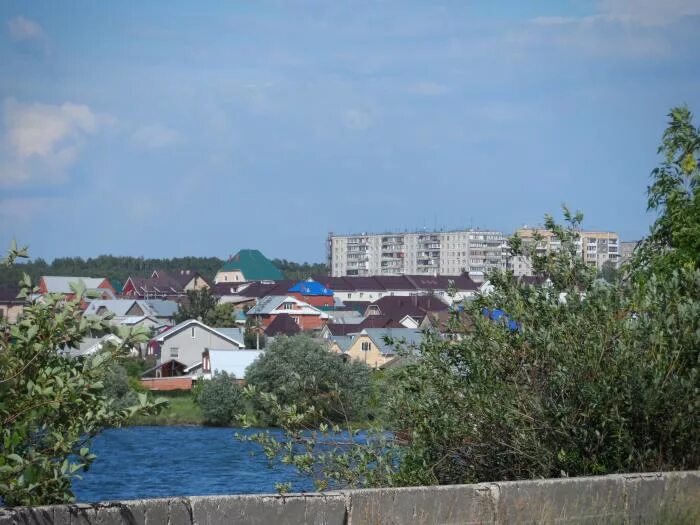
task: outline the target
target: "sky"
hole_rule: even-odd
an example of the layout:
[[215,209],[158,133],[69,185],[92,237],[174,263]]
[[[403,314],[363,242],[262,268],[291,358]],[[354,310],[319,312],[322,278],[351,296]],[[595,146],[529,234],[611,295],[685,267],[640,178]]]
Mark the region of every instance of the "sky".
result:
[[444,1],[439,0],[202,2],[43,2],[3,0],[0,4],[0,248],[15,238],[35,257],[126,255],[150,257],[227,256],[243,248],[258,248],[268,256],[298,261],[324,261],[327,233],[478,227],[511,232],[523,225],[541,223],[545,212],[558,216],[562,203],[584,212],[584,228],[618,231],[624,241],[644,236],[654,217],[646,212],[646,189],[670,108],[684,103],[700,114],[700,0]]

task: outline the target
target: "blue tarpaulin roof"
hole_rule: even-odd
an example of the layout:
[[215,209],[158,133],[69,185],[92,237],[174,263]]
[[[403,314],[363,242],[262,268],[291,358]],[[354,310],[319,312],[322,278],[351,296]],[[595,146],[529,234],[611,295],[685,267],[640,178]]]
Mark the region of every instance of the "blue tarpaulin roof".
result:
[[287,291],[291,293],[299,293],[308,296],[333,296],[333,291],[316,281],[310,280],[302,281],[297,283]]
[[519,323],[509,318],[503,310],[499,309],[494,309],[490,310],[487,308],[483,308],[482,311],[483,315],[495,321],[503,320],[508,328],[512,331],[518,331],[520,328]]

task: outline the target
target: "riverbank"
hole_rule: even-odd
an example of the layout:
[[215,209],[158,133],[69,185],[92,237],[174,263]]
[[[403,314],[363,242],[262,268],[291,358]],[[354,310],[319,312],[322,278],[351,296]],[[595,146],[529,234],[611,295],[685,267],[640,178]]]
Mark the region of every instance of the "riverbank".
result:
[[201,409],[190,392],[164,392],[154,393],[154,397],[160,397],[168,399],[168,405],[158,415],[142,416],[136,416],[130,420],[129,426],[154,426],[203,425],[203,418]]

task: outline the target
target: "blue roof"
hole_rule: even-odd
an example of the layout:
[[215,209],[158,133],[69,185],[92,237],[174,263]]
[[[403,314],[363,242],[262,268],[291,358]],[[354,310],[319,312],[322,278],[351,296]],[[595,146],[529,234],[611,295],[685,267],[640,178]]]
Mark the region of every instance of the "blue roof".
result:
[[305,281],[300,281],[290,288],[289,288],[288,292],[295,293],[299,293],[306,296],[333,296],[334,293],[332,289],[328,288],[316,281],[310,279]]
[[503,310],[499,309],[494,309],[490,310],[487,308],[483,308],[482,311],[483,315],[495,321],[503,320],[510,331],[518,331],[520,328],[520,324],[517,322],[509,318],[509,317]]

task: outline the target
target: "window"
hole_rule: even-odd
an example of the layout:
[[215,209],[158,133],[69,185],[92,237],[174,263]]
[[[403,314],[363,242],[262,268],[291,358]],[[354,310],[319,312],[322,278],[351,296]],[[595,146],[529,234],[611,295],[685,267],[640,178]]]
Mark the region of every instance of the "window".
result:
[[362,351],[364,351],[366,352],[371,350],[371,342],[362,342],[361,347]]
[[191,328],[191,337],[194,338],[195,338],[195,328],[193,325]]
[[176,347],[171,347],[170,350],[170,357],[173,358],[178,358],[179,356],[179,349]]
[[282,309],[285,310],[292,310],[293,308],[293,303],[289,302],[284,302],[282,305]]

